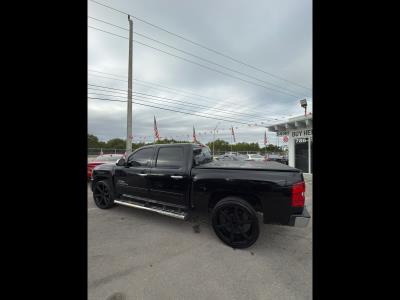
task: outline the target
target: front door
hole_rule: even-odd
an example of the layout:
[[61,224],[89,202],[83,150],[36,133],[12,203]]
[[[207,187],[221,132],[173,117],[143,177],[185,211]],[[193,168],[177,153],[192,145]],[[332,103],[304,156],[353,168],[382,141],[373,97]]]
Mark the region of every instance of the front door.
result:
[[148,178],[150,186],[150,195],[151,199],[161,202],[184,208],[188,207],[188,198],[190,183],[190,179],[187,172],[184,151],[184,147],[178,146],[169,146],[163,147],[161,146],[157,151],[155,163]]
[[297,138],[299,139],[295,139],[295,168],[297,168],[301,170],[305,173],[309,173],[309,157],[308,138]]
[[118,175],[116,171],[116,184],[118,193],[143,198],[149,198],[149,185],[147,177],[149,174],[151,162],[154,152],[154,147],[147,148],[141,149],[135,152],[128,157],[126,166],[118,168]]

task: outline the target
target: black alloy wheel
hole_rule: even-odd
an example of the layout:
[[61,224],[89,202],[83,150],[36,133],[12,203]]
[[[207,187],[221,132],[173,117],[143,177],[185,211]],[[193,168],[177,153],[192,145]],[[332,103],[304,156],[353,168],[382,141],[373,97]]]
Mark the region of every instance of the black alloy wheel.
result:
[[111,187],[107,181],[98,181],[95,185],[93,191],[93,196],[96,206],[102,209],[107,209],[113,206],[114,204],[114,200],[113,191]]
[[217,236],[226,244],[234,248],[246,248],[255,243],[259,235],[259,230],[258,217],[256,212],[250,204],[244,200],[236,197],[227,197],[218,202],[214,208],[212,214],[212,225]]

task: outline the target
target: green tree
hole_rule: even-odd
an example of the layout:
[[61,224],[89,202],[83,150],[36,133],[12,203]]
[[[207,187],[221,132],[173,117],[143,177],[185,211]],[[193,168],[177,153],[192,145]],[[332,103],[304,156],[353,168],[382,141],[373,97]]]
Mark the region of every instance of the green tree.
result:
[[110,140],[106,142],[106,148],[113,149],[125,149],[126,147],[126,141],[122,139],[119,138],[115,138]]
[[279,153],[284,153],[285,151],[281,148],[277,146],[272,144],[269,144],[265,147],[261,148],[261,152],[272,153],[270,152]]
[[162,139],[160,140],[155,142],[155,144],[167,144],[182,143],[187,143],[187,141],[179,141],[172,139]]
[[[223,140],[217,139],[214,143],[214,150],[215,152],[219,152],[230,151],[231,147],[229,143],[228,142]],[[213,148],[213,142],[210,142],[206,144],[212,151]]]
[[99,142],[98,138],[94,135],[90,134],[88,134],[88,148],[98,148],[98,144]]

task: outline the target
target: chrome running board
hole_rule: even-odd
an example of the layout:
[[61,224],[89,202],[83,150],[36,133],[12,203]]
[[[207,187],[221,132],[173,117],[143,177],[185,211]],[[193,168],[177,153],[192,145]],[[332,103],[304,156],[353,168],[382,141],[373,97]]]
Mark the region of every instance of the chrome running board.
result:
[[120,200],[114,200],[114,203],[121,205],[140,209],[154,212],[171,217],[178,218],[176,219],[186,220],[188,216],[188,213],[181,211],[172,210],[159,207],[155,206],[147,206],[141,203],[130,201],[123,200],[119,199]]

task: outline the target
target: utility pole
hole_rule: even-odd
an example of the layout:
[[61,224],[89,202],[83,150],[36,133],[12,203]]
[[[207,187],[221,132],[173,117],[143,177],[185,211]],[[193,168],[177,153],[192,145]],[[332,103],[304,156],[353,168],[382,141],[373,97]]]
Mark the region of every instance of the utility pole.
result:
[[215,149],[214,151],[215,147],[215,130],[217,129],[214,129],[213,140],[213,150],[212,151],[214,157],[215,155]]
[[277,136],[277,142],[278,152],[279,150],[279,136]]
[[133,152],[132,151],[132,137],[133,139],[132,132],[132,86],[132,65],[133,31],[133,24],[132,20],[128,14],[129,28],[129,52],[128,73],[128,92],[127,113],[127,134],[126,149],[127,153]]
[[215,133],[217,129],[220,122],[219,121],[214,129],[213,140],[213,156],[215,156],[214,148],[215,140]]

